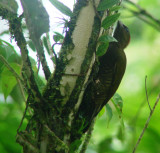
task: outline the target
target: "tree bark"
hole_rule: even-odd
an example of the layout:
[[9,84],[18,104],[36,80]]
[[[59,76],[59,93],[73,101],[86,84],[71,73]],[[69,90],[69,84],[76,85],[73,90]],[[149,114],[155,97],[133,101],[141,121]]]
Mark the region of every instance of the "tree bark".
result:
[[[49,78],[45,87],[42,93],[40,91],[36,82],[29,57],[25,39],[22,32],[21,23],[17,15],[9,12],[5,13],[0,12],[5,19],[8,19],[10,27],[11,34],[14,35],[16,41],[21,51],[21,55],[23,60],[24,73],[23,78],[27,80],[25,86],[27,90],[28,94],[27,104],[26,109],[30,108],[34,111],[32,115],[28,122],[27,126],[25,130],[17,133],[17,142],[23,146],[23,153],[61,153],[74,152],[78,149],[82,142],[81,138],[84,134],[83,131],[75,130],[74,119],[77,114],[92,68],[95,61],[95,55],[97,40],[99,36],[101,28],[101,22],[100,18],[101,14],[97,15],[98,13],[94,10],[98,5],[100,0],[82,0],[76,3],[73,13],[74,14],[70,21],[66,30],[66,34],[61,49],[59,56],[56,61],[56,68]],[[78,125],[83,126],[83,122],[81,119]],[[26,115],[24,112],[24,117]]]
[[[30,106],[34,109],[34,114],[29,122],[27,126],[26,131],[20,133],[17,141],[23,145],[24,151],[25,153],[32,152],[50,153],[59,152],[57,153],[75,152],[79,147],[82,142],[80,139],[84,133],[76,130],[71,130],[73,125],[73,121],[81,103],[86,84],[92,69],[93,64],[95,60],[96,43],[99,36],[101,25],[100,19],[97,15],[95,9],[99,2],[99,0],[93,1],[82,0],[77,3],[74,9],[74,15],[69,23],[65,38],[61,49],[59,58],[57,60],[56,67],[55,71],[50,78],[42,94],[41,102],[37,102],[35,97],[33,98],[34,102],[30,102]],[[20,137],[24,137],[24,144],[23,141]],[[72,134],[76,137],[71,137]],[[84,124],[82,122],[80,125]],[[27,140],[29,143],[28,145]]]

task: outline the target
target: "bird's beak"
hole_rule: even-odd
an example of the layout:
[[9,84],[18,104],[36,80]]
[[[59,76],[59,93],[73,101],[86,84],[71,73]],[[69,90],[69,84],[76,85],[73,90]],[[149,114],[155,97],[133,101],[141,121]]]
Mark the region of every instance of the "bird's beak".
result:
[[123,23],[122,22],[118,20],[117,25],[118,26],[119,26],[123,27]]

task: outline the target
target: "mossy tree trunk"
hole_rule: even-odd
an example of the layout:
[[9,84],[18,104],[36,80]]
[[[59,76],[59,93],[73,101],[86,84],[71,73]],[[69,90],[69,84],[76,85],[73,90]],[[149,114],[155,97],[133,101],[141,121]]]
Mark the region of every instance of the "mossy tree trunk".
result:
[[[27,45],[22,30],[21,19],[15,14],[10,12],[2,7],[0,13],[3,18],[9,20],[10,32],[14,37],[21,51],[21,55],[23,62],[23,81],[28,93],[26,112],[29,107],[33,110],[33,114],[29,120],[26,129],[17,133],[17,142],[23,146],[23,153],[58,153],[75,152],[82,143],[81,137],[85,134],[80,129],[76,129],[73,121],[79,109],[88,79],[92,69],[93,64],[95,60],[95,55],[97,40],[100,34],[101,26],[101,21],[100,17],[104,13],[99,14],[94,10],[98,5],[100,0],[82,0],[77,2],[73,12],[73,16],[68,24],[68,30],[66,33],[59,56],[56,60],[56,69],[52,74],[47,73],[46,84],[42,92],[40,90],[37,84],[35,76],[28,53]],[[77,126],[83,127],[84,121],[80,120]],[[46,68],[44,66],[44,73]],[[48,67],[46,71],[48,73]]]

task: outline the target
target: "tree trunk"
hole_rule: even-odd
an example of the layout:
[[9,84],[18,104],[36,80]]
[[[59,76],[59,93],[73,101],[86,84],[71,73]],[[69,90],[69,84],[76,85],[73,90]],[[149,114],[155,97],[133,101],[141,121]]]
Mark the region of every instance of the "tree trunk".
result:
[[[29,96],[27,102],[28,104],[34,111],[32,118],[30,119],[25,131],[18,132],[17,137],[17,142],[23,146],[24,153],[39,153],[37,152],[46,153],[61,153],[74,152],[78,149],[82,142],[81,138],[84,134],[82,130],[74,125],[74,119],[77,114],[85,89],[95,59],[96,44],[99,36],[101,25],[101,21],[95,10],[100,0],[92,1],[82,0],[76,3],[74,10],[74,14],[71,20],[68,24],[68,32],[66,29],[66,34],[60,53],[59,57],[56,61],[56,67],[55,71],[51,76],[43,92],[41,97],[38,97],[32,93]],[[79,127],[83,127],[83,120],[77,121]]]

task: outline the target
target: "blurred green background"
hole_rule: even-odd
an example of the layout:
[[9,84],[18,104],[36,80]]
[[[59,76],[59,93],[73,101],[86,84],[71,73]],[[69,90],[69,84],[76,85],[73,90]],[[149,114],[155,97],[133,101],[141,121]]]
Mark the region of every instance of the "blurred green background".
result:
[[[124,10],[121,17],[122,22],[126,24],[129,27],[131,35],[131,41],[129,45],[125,50],[127,58],[127,67],[126,72],[119,88],[117,92],[122,96],[123,100],[123,111],[124,129],[122,126],[121,121],[117,112],[113,106],[113,116],[108,126],[107,123],[107,116],[106,114],[101,117],[97,119],[90,144],[88,148],[87,153],[132,153],[134,147],[140,135],[149,116],[150,110],[147,101],[145,90],[145,76],[147,76],[147,86],[149,101],[152,109],[155,102],[160,91],[160,32],[155,29],[142,21],[135,16],[131,15],[128,11]],[[137,148],[136,153],[160,153],[160,104],[158,104],[152,116],[148,127],[144,134],[140,143]],[[156,0],[152,1],[148,0],[137,1],[139,5],[155,17],[160,19],[160,1]]]
[[[114,107],[110,102],[110,105],[113,110],[113,115],[109,125],[107,123],[106,114],[98,118],[97,118],[91,141],[87,149],[87,153],[132,153],[134,146],[142,131],[149,115],[150,111],[147,103],[145,91],[145,76],[147,76],[147,85],[149,101],[152,108],[154,104],[160,91],[160,33],[154,28],[145,23],[132,14],[125,10],[123,10],[121,18],[122,22],[126,24],[129,27],[131,35],[131,40],[130,44],[125,51],[126,53],[128,63],[125,75],[121,84],[117,92],[122,96],[123,100],[123,114],[124,128],[122,125],[121,120],[117,112]],[[1,95],[0,93],[0,153],[20,153],[22,149],[15,141],[16,139],[16,132],[19,125],[25,108],[23,104],[12,99],[7,99],[7,102],[4,102],[2,91],[0,88]],[[148,127],[135,153],[160,153],[160,104],[158,104],[154,113],[151,119]],[[155,17],[159,19],[160,17],[160,1],[156,0],[139,0],[141,1],[136,1],[140,6],[150,13]]]

